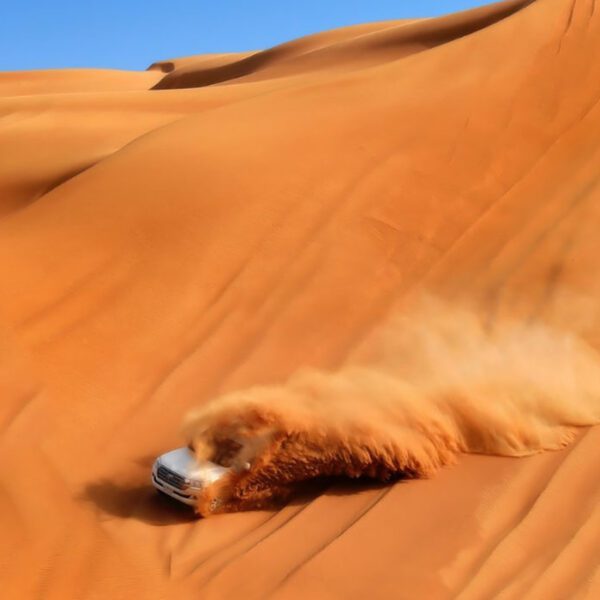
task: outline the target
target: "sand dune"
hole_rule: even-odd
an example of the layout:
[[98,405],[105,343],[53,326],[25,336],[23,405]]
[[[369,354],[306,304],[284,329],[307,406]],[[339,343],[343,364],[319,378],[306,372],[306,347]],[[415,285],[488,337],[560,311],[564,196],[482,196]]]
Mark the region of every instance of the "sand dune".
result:
[[219,53],[203,55],[198,55],[157,61],[149,65],[148,70],[153,71],[157,70],[163,73],[170,73],[177,69],[178,70],[185,68],[202,69],[220,67],[246,58],[256,53],[251,51],[250,52],[228,53]]
[[61,70],[0,72],[0,96],[28,96],[38,94],[47,94],[85,92],[95,93],[109,91],[138,90],[146,89],[159,79],[158,75],[151,72],[141,73],[112,70],[60,69]]
[[[309,55],[323,51],[327,53],[340,42],[349,41],[352,47],[356,44],[356,39],[365,35],[394,27],[395,23],[381,22],[353,26],[311,35],[262,51],[239,54],[192,57],[187,57],[161,63],[153,63],[149,69],[159,68],[169,74],[156,84],[157,89],[200,87],[243,77],[264,71],[281,70],[282,65],[284,74],[290,75],[295,61],[304,59]],[[398,21],[397,25],[402,26],[408,22]],[[316,63],[317,69],[322,65],[319,59]]]
[[406,56],[447,43],[473,33],[509,16],[524,6],[530,4],[532,0],[511,0],[506,2],[484,7],[461,14],[447,16],[433,20],[429,19],[374,23],[340,29],[305,37],[267,50],[232,60],[227,57],[224,62],[198,63],[187,62],[177,69],[171,68],[175,63],[168,63],[169,74],[156,84],[155,89],[200,87],[238,79],[257,80],[306,73],[315,73],[323,70],[344,72],[397,60]]
[[[318,481],[281,509],[249,511],[201,519],[156,498],[147,481],[154,456],[182,442],[184,416],[217,398],[251,389],[279,389],[307,369],[328,377],[381,357],[372,340],[396,314],[405,319],[425,291],[449,307],[468,306],[487,332],[508,321],[524,331],[562,331],[594,361],[600,343],[598,222],[600,218],[600,11],[592,0],[537,0],[507,3],[439,19],[371,25],[322,34],[248,56],[212,56],[160,61],[146,73],[58,71],[0,75],[0,274],[4,292],[0,297],[0,509],[3,538],[0,572],[5,598],[264,598],[596,598],[600,593],[600,428],[582,428],[568,449],[521,458],[465,454],[430,478],[388,484]],[[535,409],[550,410],[560,426],[578,424],[551,408],[560,367],[546,368],[537,349],[516,362],[526,376],[548,372],[549,387],[538,377]],[[582,394],[578,376],[567,387],[566,410],[576,410]],[[387,343],[416,359],[401,345],[394,334]],[[596,410],[593,386],[586,401]]]

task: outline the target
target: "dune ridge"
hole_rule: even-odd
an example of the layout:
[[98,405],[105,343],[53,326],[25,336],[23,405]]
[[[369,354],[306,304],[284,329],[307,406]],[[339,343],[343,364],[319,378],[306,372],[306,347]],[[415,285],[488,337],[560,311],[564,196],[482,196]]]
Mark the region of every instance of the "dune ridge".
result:
[[172,89],[207,86],[244,78],[250,80],[263,79],[324,70],[348,71],[394,60],[456,40],[490,26],[531,4],[535,0],[508,0],[468,11],[434,19],[423,19],[376,23],[354,26],[309,36],[231,61],[227,59],[225,64],[209,65],[203,63],[187,62],[178,68],[168,66],[168,74],[154,85],[154,89]]

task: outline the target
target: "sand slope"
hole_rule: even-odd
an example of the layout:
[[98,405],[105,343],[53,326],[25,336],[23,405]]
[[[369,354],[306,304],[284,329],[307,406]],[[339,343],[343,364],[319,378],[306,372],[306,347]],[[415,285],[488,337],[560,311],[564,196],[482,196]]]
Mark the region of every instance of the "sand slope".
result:
[[469,455],[434,479],[373,488],[339,484],[316,490],[277,512],[253,512],[196,520],[186,511],[156,499],[146,482],[153,457],[179,443],[179,427],[186,412],[217,394],[256,384],[280,383],[304,365],[333,370],[361,353],[362,341],[394,311],[425,288],[448,302],[474,302],[491,322],[504,316],[577,328],[596,348],[600,344],[598,230],[600,216],[600,10],[593,0],[511,1],[477,11],[423,22],[382,24],[320,36],[270,51],[257,68],[255,56],[196,59],[143,73],[65,72],[0,75],[0,274],[3,293],[0,297],[0,514],[3,536],[0,570],[4,598],[261,597],[367,598],[594,598],[600,596],[600,431],[585,430],[569,450],[520,460]]

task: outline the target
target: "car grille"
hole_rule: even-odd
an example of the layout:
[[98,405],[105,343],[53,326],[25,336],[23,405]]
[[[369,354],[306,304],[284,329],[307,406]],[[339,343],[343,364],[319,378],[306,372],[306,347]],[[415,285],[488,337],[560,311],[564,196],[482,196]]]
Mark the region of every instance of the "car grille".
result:
[[176,488],[183,490],[187,488],[187,485],[185,481],[185,478],[165,467],[161,465],[157,470],[157,477],[161,480],[170,485]]

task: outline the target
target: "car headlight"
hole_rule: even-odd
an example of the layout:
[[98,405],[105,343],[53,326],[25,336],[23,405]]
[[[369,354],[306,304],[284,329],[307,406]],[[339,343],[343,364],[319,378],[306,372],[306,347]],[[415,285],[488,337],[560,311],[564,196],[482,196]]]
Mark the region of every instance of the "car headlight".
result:
[[193,480],[186,480],[186,482],[189,486],[190,488],[197,489],[201,489],[203,486],[203,482],[200,480],[195,480],[191,479]]

